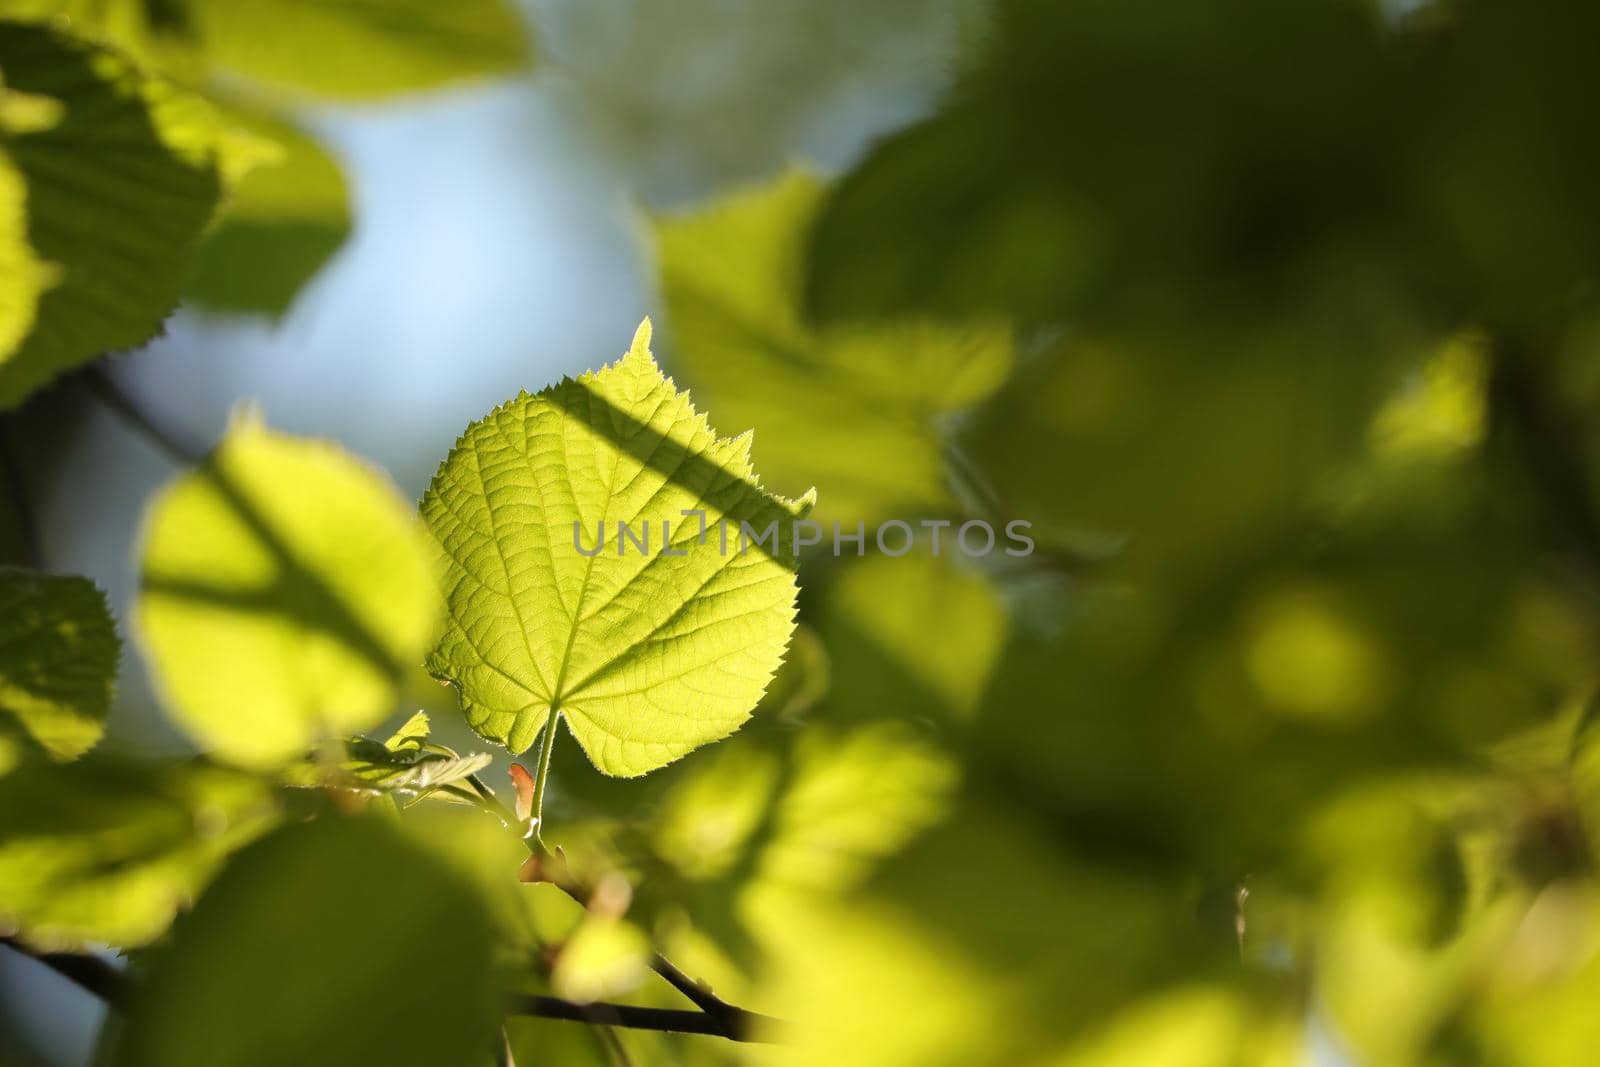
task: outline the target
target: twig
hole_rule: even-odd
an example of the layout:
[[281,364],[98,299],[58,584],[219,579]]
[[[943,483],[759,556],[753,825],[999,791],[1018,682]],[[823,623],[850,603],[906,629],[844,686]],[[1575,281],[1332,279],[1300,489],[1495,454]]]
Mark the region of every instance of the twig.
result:
[[1497,355],[1491,387],[1492,410],[1503,419],[1503,428],[1512,431],[1532,484],[1540,491],[1547,513],[1586,560],[1591,572],[1600,571],[1600,512],[1581,458],[1585,453],[1584,427],[1563,411],[1540,362],[1545,356],[1538,342],[1512,330],[1496,334]]
[[[778,1020],[733,1007],[716,1019],[704,1012],[641,1007],[605,1002],[584,1004],[544,995],[522,994],[513,999],[510,1011],[514,1014],[590,1023],[615,1027],[718,1036],[741,1042],[771,1042],[782,1025]],[[70,953],[44,952],[32,949],[14,937],[0,937],[0,944],[40,963],[114,1007],[124,1005],[131,985],[126,975],[100,957]]]
[[67,953],[42,952],[29,948],[14,937],[0,937],[0,943],[11,949],[44,965],[112,1006],[120,1006],[125,1000],[128,989],[126,976],[110,964],[96,956]]
[[[728,1003],[714,994],[709,986],[690,977],[659,951],[652,953],[650,964],[653,971],[694,1004],[709,1020],[714,1029],[688,1031],[699,1033],[710,1033],[736,1040],[749,1040],[733,1036],[743,1026],[746,1019],[765,1018]],[[466,779],[478,794],[483,808],[515,832],[519,830],[519,823],[515,816],[475,774]],[[590,894],[589,888],[568,878],[551,878],[550,882],[582,906],[588,906]],[[537,839],[523,838],[528,849],[533,856],[547,857],[551,854]]]
[[42,558],[39,530],[25,479],[24,468],[16,443],[12,419],[0,419],[0,480],[5,481],[7,494],[11,500],[24,563],[30,566],[38,566]]
[[626,1028],[724,1037],[732,1041],[761,1043],[774,1041],[783,1024],[773,1018],[735,1008],[725,1021],[720,1021],[701,1011],[653,1008],[603,1002],[580,1004],[548,996],[524,994],[514,1002],[513,1011],[517,1014],[590,1023],[602,1021],[607,1025]]
[[187,440],[181,435],[161,425],[123,391],[101,365],[92,365],[83,372],[82,380],[97,399],[126,423],[154,444],[171,459],[180,465],[196,465],[202,461],[207,450]]

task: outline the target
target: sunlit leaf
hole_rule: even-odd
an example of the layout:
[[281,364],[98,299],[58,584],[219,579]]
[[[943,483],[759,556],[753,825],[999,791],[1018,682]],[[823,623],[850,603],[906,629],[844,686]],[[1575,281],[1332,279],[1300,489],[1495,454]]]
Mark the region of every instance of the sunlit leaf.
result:
[[[0,408],[15,406],[33,390],[76,364],[148,341],[174,306],[192,253],[219,197],[218,132],[212,115],[199,101],[145,74],[120,56],[40,26],[0,23],[0,64],[7,89],[46,100],[57,110],[53,121],[18,130],[0,123],[0,218],[25,218],[31,261],[8,239],[0,238],[1,254],[16,262],[21,287],[4,296],[9,324],[0,328],[14,343],[0,349]],[[14,306],[39,292],[42,268],[52,272],[25,336]]]
[[129,1067],[215,1064],[338,1067],[370,1062],[402,1067],[479,1062],[497,1031],[501,992],[492,962],[492,931],[469,884],[390,827],[375,820],[352,818],[291,827],[239,854],[198,905],[174,930],[171,944],[154,954],[130,1004],[112,1061]]
[[85,578],[47,575],[15,568],[0,567],[0,713],[8,713],[41,745],[59,759],[77,756],[99,740],[108,711],[120,654],[120,642],[103,593]]
[[819,179],[795,172],[770,186],[734,195],[698,212],[656,219],[656,246],[675,364],[723,423],[758,428],[757,455],[768,478],[786,489],[817,483],[825,516],[842,521],[845,533],[889,515],[897,508],[925,508],[948,504],[938,419],[984,398],[1003,381],[1013,362],[1010,331],[994,321],[961,328],[912,319],[882,325],[815,330],[806,325],[799,305],[804,240],[825,191]]
[[528,53],[523,24],[514,5],[501,0],[454,0],[446,4],[423,0],[182,0],[182,6],[206,59],[216,67],[273,88],[331,98],[358,99],[431,88],[466,79],[512,73],[525,63]]
[[330,443],[277,434],[248,414],[238,419],[216,451],[199,469],[181,476],[154,499],[147,518],[142,557],[142,589],[136,609],[138,628],[158,685],[177,721],[201,743],[230,761],[267,767],[299,757],[319,741],[372,726],[391,712],[403,666],[420,658],[436,631],[439,604],[425,536],[391,485],[380,474]]
[[305,786],[331,786],[368,793],[392,795],[398,802],[408,803],[433,794],[441,788],[463,781],[489,766],[493,758],[488,752],[463,755],[448,747],[429,740],[429,716],[419,711],[384,743],[365,737],[345,741],[345,758],[331,763],[315,755],[304,763],[286,768],[285,777],[290,784]]
[[[790,501],[762,490],[749,462],[750,437],[720,438],[653,362],[646,323],[627,354],[615,364],[531,396],[522,393],[467,429],[436,475],[420,507],[445,556],[450,621],[428,668],[458,687],[468,719],[481,734],[518,752],[526,750],[554,710],[560,713],[594,765],[612,775],[641,775],[733,731],[747,719],[777,668],[794,624],[791,520],[805,513],[812,497]],[[772,524],[782,540],[760,547],[740,543],[742,522],[758,533]],[[619,521],[652,537],[649,553],[620,538]]]
[[65,766],[29,762],[0,780],[0,925],[16,925],[25,939],[42,948],[74,948],[95,942],[134,947],[161,935],[177,911],[191,903],[225,856],[275,822],[277,808],[259,781],[219,768],[190,765],[146,767],[93,757]]
[[300,291],[343,243],[350,226],[346,187],[338,165],[312,137],[285,120],[246,108],[232,107],[227,116],[267,144],[262,157],[231,190],[218,221],[198,249],[185,295],[197,303],[218,310],[283,314]]

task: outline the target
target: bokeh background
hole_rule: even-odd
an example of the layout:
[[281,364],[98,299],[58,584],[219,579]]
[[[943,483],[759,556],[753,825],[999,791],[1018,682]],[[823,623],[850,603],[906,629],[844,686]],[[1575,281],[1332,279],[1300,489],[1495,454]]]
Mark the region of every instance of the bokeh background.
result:
[[[1027,519],[1039,548],[1027,559],[915,553],[803,560],[801,628],[757,718],[738,735],[640,782],[600,780],[567,737],[555,756],[549,832],[576,856],[623,864],[634,884],[630,921],[734,1002],[795,1020],[796,1041],[776,1050],[624,1032],[622,1053],[581,1025],[522,1019],[511,1030],[518,1062],[1227,1067],[1234,1064],[1586,1064],[1600,1043],[1599,735],[1590,712],[1600,640],[1600,365],[1595,46],[1600,17],[1576,0],[1006,2],[975,0],[522,0],[532,57],[525,71],[357,104],[296,101],[291,112],[331,153],[349,193],[349,233],[291,298],[264,312],[219,309],[247,271],[219,257],[156,341],[112,360],[105,372],[154,422],[203,447],[247,401],[279,429],[332,438],[382,466],[414,500],[461,429],[505,398],[613,360],[649,314],[660,359],[724,434],[755,427],[754,465],[779,493],[818,487],[822,521]],[[145,502],[178,466],[71,375],[20,414],[44,567],[92,576],[127,620]],[[90,1063],[103,1009],[22,959],[0,954],[0,1039],[17,1065]],[[187,752],[130,651],[105,745],[140,754]],[[598,993],[664,1005],[627,939],[585,947]],[[420,669],[394,722],[423,706],[449,744],[482,747]]]

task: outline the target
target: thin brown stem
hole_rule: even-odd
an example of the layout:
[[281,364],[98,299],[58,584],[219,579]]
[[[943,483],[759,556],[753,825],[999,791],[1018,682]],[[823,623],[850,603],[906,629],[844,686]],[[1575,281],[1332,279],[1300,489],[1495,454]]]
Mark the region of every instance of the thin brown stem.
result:
[[722,1021],[700,1011],[653,1008],[602,1002],[579,1004],[554,997],[526,994],[514,1001],[513,1012],[517,1014],[635,1029],[716,1036],[739,1042],[767,1043],[775,1041],[783,1026],[779,1020],[739,1009]]
[[[710,1019],[715,1029],[707,1031],[691,1031],[715,1033],[733,1040],[748,1040],[731,1036],[741,1029],[746,1018],[764,1018],[724,1001],[714,993],[709,986],[690,977],[660,952],[652,952],[651,963],[652,970],[698,1008],[699,1012]],[[475,774],[467,779],[479,796],[481,806],[515,832],[519,824],[515,817],[482,781]],[[591,894],[590,888],[571,878],[563,863],[549,865],[550,882],[578,903],[587,908]],[[530,853],[547,860],[552,854],[535,837],[523,839]]]
[[82,379],[91,393],[106,407],[157,447],[180,466],[198,465],[204,458],[206,449],[186,439],[180,433],[162,425],[131,398],[103,367],[97,364],[89,367],[83,373]]

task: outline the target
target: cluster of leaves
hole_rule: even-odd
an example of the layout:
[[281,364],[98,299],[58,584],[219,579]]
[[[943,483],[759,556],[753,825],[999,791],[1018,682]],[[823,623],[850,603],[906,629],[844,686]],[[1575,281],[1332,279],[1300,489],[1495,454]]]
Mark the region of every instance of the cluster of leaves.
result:
[[[651,942],[626,914],[631,890],[593,863],[574,870],[538,838],[554,733],[563,720],[599,769],[639,776],[736,729],[760,701],[793,630],[797,589],[790,556],[688,552],[698,527],[680,522],[676,555],[587,556],[563,550],[573,524],[660,523],[694,507],[712,523],[800,516],[810,504],[767,494],[749,466],[749,436],[720,439],[653,362],[647,325],[613,366],[511,401],[468,429],[441,467],[417,518],[382,476],[331,444],[277,434],[246,412],[204,461],[159,492],[147,511],[135,621],[147,662],[172,716],[205,755],[178,764],[83,754],[102,733],[120,645],[104,599],[86,580],[10,568],[0,573],[7,629],[0,644],[0,701],[9,737],[0,829],[0,917],[39,952],[149,945],[115,1050],[116,1061],[162,1063],[233,1048],[229,1062],[345,1061],[389,1041],[393,1063],[475,1062],[486,1056],[518,990],[542,984],[582,1005],[640,984]],[[544,759],[513,815],[479,779],[489,754],[463,755],[431,739],[429,716],[417,712],[386,742],[347,735],[376,725],[396,707],[405,670],[431,649],[429,669],[459,690],[468,721],[485,737],[523,752],[542,732]],[[489,809],[451,817],[400,814],[431,798]],[[554,905],[516,877],[552,884],[584,904]],[[240,952],[250,965],[212,976],[216,951]],[[414,1043],[397,1022],[426,1015],[430,1040]],[[315,961],[316,982],[264,994]],[[204,1001],[209,1036],[202,1040],[182,1021]],[[428,973],[393,997],[385,975]],[[399,828],[339,811],[388,810]],[[205,888],[231,853],[247,846],[212,890]],[[328,828],[298,826],[305,813],[327,815]],[[532,861],[517,840],[526,830],[536,841]],[[241,950],[239,926],[260,941]],[[175,915],[200,901],[167,938]]]
[[337,164],[287,113],[288,104],[318,100],[367,100],[515,70],[527,61],[524,25],[502,0],[396,3],[188,0],[5,0],[0,9],[0,256],[8,283],[0,310],[0,410],[9,409],[62,372],[100,356],[140,345],[155,335],[181,296],[217,309],[279,313],[341,243],[349,227],[346,191]]
[[[1586,131],[1596,13],[1578,0],[1438,0],[1393,12],[1356,0],[1003,0],[940,111],[875,148],[837,183],[800,171],[651,224],[669,354],[703,407],[761,437],[719,437],[653,359],[648,325],[616,364],[506,403],[466,429],[414,513],[379,474],[329,443],[285,437],[243,413],[217,448],[150,503],[133,623],[167,709],[204,755],[172,764],[90,752],[106,714],[119,648],[105,604],[84,580],[5,570],[0,592],[0,915],[33,950],[124,947],[137,983],[108,1047],[113,1062],[488,1063],[492,1057],[604,1063],[615,1036],[507,1014],[549,995],[599,1025],[669,1001],[652,968],[696,1002],[711,1033],[737,1012],[680,976],[663,951],[727,995],[785,1015],[791,1044],[765,1052],[635,1033],[627,1047],[654,1062],[1288,1065],[1323,1043],[1358,1063],[1577,1065],[1600,1038],[1600,725],[1600,539],[1595,151]],[[130,168],[227,192],[242,138],[147,68],[213,92],[383,93],[509,62],[485,4],[187,3],[93,6],[94,44],[38,24],[11,26],[0,105],[0,221],[18,219],[0,311],[25,356],[79,255],[104,253],[143,285],[191,267],[132,268],[139,239],[70,242],[30,178],[83,70],[122,85],[82,121],[142,124],[167,162]],[[719,552],[685,512],[758,526],[809,512],[832,525],[917,519],[923,533],[910,555],[813,553]],[[484,740],[535,756],[508,811],[481,782],[487,757],[446,748],[415,715],[386,742],[354,736],[399,713],[406,670],[424,660]],[[939,530],[973,519],[1033,521],[1036,553],[974,561],[936,550]],[[0,376],[89,359],[134,318],[118,296],[101,317],[66,316],[92,347],[0,362]],[[657,552],[581,552],[569,537],[623,523],[673,532]],[[318,198],[280,189],[235,239],[270,229]],[[372,69],[315,63],[307,38],[375,57]],[[150,236],[167,254],[194,246],[215,205],[204,203],[182,240]],[[139,296],[146,334],[178,290]]]

